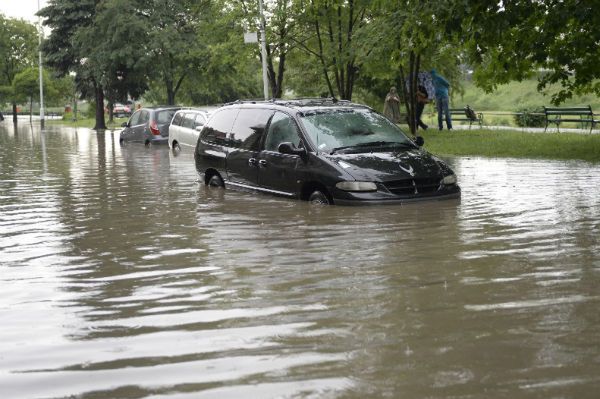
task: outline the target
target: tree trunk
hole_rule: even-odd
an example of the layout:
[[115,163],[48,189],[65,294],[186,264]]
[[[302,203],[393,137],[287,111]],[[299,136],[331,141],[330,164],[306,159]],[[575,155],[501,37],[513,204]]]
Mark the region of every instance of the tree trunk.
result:
[[33,97],[30,97],[30,123],[32,123],[33,106]]
[[93,130],[105,130],[106,126],[104,114],[104,94],[102,86],[98,85],[95,85],[95,96],[96,104],[95,121],[95,125]]
[[18,121],[17,114],[17,106],[16,102],[14,102],[12,103],[13,119],[13,123],[16,124],[17,124],[17,119]]
[[108,103],[108,110],[109,120],[109,124],[113,122],[114,120],[114,114],[113,112],[114,104],[112,100],[109,100]]

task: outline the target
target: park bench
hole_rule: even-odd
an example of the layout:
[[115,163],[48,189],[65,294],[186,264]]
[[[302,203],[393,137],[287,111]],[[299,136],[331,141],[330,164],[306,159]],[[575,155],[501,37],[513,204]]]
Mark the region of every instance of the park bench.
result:
[[550,123],[555,124],[559,133],[559,125],[563,122],[569,122],[580,123],[584,126],[590,125],[590,133],[600,120],[593,119],[595,118],[590,105],[586,107],[565,107],[561,108],[557,107],[543,107],[545,116],[546,117],[545,130],[546,131]]
[[469,130],[473,123],[477,123],[481,129],[483,122],[483,113],[477,113],[468,105],[463,108],[452,108],[448,110],[451,116],[452,122],[456,121],[469,122]]

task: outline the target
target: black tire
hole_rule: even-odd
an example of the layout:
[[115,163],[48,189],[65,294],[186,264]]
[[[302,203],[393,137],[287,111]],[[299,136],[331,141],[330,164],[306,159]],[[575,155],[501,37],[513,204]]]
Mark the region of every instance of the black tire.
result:
[[119,140],[119,144],[122,145],[124,144],[124,141],[121,137]]
[[180,143],[174,142],[172,144],[172,151],[174,155],[179,155],[180,151],[181,153],[181,148],[179,144]]
[[223,180],[220,175],[216,174],[214,174],[206,181],[206,185],[210,187],[219,187],[223,188],[224,187],[224,183]]
[[150,140],[146,140],[144,144],[146,148],[147,147],[150,147],[151,143]]
[[314,190],[308,199],[308,202],[313,205],[328,205],[332,204],[332,202],[326,193],[323,192],[319,190]]

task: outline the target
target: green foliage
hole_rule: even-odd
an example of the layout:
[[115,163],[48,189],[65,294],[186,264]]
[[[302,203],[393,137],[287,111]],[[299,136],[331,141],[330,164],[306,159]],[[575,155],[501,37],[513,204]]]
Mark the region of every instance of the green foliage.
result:
[[[28,68],[18,73],[14,78],[12,84],[14,97],[17,102],[22,102],[34,100],[39,100],[39,68]],[[43,72],[43,83],[44,97],[52,98],[57,96],[57,91],[54,85],[53,79],[51,79],[50,75],[45,69]]]
[[541,127],[545,126],[546,119],[542,108],[525,108],[518,110],[514,117],[515,122],[517,126],[522,127]]
[[0,101],[7,101],[16,102],[15,93],[12,89],[13,81],[16,75],[27,68],[32,67],[35,63],[36,57],[35,57],[38,41],[36,28],[31,24],[22,20],[6,18],[0,13],[0,86],[4,88],[0,92]]
[[600,95],[600,70],[597,66],[597,61],[600,56],[600,31],[598,27],[598,5],[591,1],[567,0],[562,1],[546,0],[533,1],[527,0],[518,0],[507,2],[499,2],[495,0],[468,2],[456,0],[446,29],[462,39],[471,61],[475,67],[475,81],[487,91],[491,92],[501,84],[530,77],[534,70],[543,69],[548,72],[539,76],[538,89],[542,90],[556,84],[561,88],[552,94],[552,102],[558,104],[572,98],[574,94],[594,93]]

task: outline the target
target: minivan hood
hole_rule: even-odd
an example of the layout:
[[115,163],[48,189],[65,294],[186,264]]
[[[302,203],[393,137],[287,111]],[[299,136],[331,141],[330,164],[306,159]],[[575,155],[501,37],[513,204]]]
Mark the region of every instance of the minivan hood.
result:
[[445,170],[450,170],[443,162],[436,159],[430,154],[423,150],[417,149],[407,150],[389,152],[374,152],[354,154],[342,154],[330,155],[331,159],[339,165],[357,180],[376,180],[384,182],[394,180],[413,178],[440,177],[446,174]]

